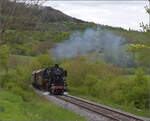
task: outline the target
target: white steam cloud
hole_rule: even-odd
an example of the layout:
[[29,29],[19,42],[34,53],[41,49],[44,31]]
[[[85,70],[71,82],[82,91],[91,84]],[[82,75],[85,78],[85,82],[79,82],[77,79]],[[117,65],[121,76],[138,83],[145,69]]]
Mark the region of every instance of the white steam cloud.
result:
[[[82,32],[74,32],[74,33],[70,35],[69,40],[66,40],[62,43],[58,44],[56,48],[52,48],[51,50],[52,54],[52,57],[57,60],[65,58],[73,58],[77,56],[78,55],[83,55],[96,51],[101,51],[103,54],[104,52],[104,59],[109,62],[124,63],[124,62],[126,63],[129,58],[129,56],[125,51],[125,49],[122,49],[121,46],[125,40],[124,38],[118,35],[113,34],[111,31],[105,31],[100,28],[95,29],[89,28]],[[121,61],[123,62],[120,62]]]

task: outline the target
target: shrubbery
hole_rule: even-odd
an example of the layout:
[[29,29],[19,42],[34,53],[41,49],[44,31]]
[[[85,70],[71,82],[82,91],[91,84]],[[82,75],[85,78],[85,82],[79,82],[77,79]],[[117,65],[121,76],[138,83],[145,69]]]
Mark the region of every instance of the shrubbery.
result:
[[[149,109],[149,82],[148,78],[143,71],[139,69],[135,74],[134,77],[130,78],[130,76],[124,74],[121,69],[111,64],[106,64],[105,62],[101,61],[91,61],[87,58],[89,57],[78,56],[77,58],[71,60],[67,60],[67,59],[61,63],[61,66],[68,71],[67,84],[68,82],[68,91],[73,94],[79,95],[83,95],[89,97],[93,97],[97,99],[123,106],[125,106],[140,109]],[[10,91],[16,95],[20,96],[21,97],[23,101],[29,102],[32,100],[33,94],[31,88],[29,87],[31,83],[31,75],[32,71],[39,69],[48,67],[54,65],[55,61],[50,58],[50,55],[39,55],[38,57],[30,59],[30,62],[28,62],[23,66],[16,65],[17,67],[10,68],[8,72],[2,71],[0,77],[0,86],[2,89]]]
[[133,81],[131,85],[130,84],[131,88],[130,86],[131,90],[128,92],[127,96],[128,94],[127,98],[129,101],[129,103],[131,103],[137,108],[141,108],[139,109],[145,108],[149,108],[149,79],[141,69],[137,70],[134,80],[131,81]]
[[9,70],[8,73],[5,72],[1,74],[1,78],[0,82],[1,88],[2,88],[9,91],[13,92],[15,94],[19,95],[24,99],[22,100],[26,101],[30,100],[31,96],[29,92],[30,92],[30,88],[29,87],[31,78],[30,80],[30,74],[28,70],[24,67],[18,67],[15,69]]
[[1,77],[0,80],[0,86],[2,89],[10,91],[14,93],[15,94],[20,95],[23,99],[25,101],[30,101],[32,97],[31,88],[30,89],[31,81],[32,71],[42,68],[45,68],[53,65],[54,63],[54,62],[50,57],[49,55],[41,55],[36,58],[31,60],[30,64],[26,63],[28,64],[23,66],[18,66],[15,68],[11,69],[7,72],[3,71],[0,76]]
[[[10,68],[9,68],[8,72],[4,70],[0,73],[0,100],[1,116],[0,118],[3,120],[53,120],[75,120],[73,119],[80,120],[84,120],[84,118],[74,114],[73,112],[68,111],[53,104],[48,101],[42,97],[35,94],[33,90],[30,86],[31,85],[31,81],[32,71],[42,68],[45,68],[53,65],[54,63],[55,62],[51,59],[50,55],[41,55],[37,57],[29,60],[31,61],[24,64],[25,65],[20,65],[16,64],[16,67]],[[27,60],[30,58],[22,58]]]
[[122,72],[120,68],[114,67],[116,66],[109,64],[104,63],[106,62],[99,61],[91,62],[86,59],[86,57],[77,57],[77,58],[73,60],[67,61],[63,64],[62,65],[68,72],[68,76],[67,78],[69,91],[72,93],[79,95],[85,95],[90,96],[113,103],[120,105],[127,106],[140,109],[148,109],[149,107],[149,102],[148,104],[149,96],[148,78],[146,75],[142,70],[138,70],[133,78],[126,76]]
[[44,54],[42,55],[40,55],[31,62],[31,66],[30,67],[32,71],[35,70],[41,69],[42,68],[46,68],[50,66],[53,66],[55,62],[55,61],[50,58],[50,55]]

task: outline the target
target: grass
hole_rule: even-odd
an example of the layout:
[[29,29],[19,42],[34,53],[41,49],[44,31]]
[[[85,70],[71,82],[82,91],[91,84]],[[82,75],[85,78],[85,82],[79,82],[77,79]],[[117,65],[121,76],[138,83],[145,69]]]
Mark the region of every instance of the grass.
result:
[[89,95],[83,95],[79,93],[76,93],[78,92],[74,90],[70,90],[69,94],[79,97],[85,99],[95,102],[101,104],[114,108],[127,112],[140,116],[149,118],[150,116],[150,110],[147,109],[143,110],[138,109],[134,108],[121,105],[120,105],[113,103],[112,102],[112,101],[107,100],[93,97]]
[[15,121],[24,120],[83,120],[81,121],[85,120],[85,118],[78,115],[72,112],[67,110],[60,107],[58,107],[54,104],[48,101],[43,97],[41,97],[37,96],[33,97],[32,101],[28,102],[24,102],[21,97],[10,92],[6,91],[1,91],[0,94],[0,105],[1,109],[0,120],[17,120]]

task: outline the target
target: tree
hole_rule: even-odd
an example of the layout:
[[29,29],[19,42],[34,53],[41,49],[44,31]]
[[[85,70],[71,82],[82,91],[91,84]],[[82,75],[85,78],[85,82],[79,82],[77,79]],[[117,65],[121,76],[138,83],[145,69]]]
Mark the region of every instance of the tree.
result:
[[51,58],[49,54],[42,54],[38,56],[37,55],[36,59],[35,59],[31,62],[31,66],[30,66],[32,71],[36,70],[42,68],[40,69],[45,68],[46,68],[54,65],[55,61]]
[[149,1],[149,7],[147,6],[145,6],[145,9],[146,11],[149,15],[149,26],[148,24],[144,25],[143,21],[142,23],[140,23],[141,28],[142,26],[143,31],[150,31],[150,8],[149,9],[150,6],[150,0]]
[[[132,44],[130,44],[131,50],[132,52],[136,54],[136,58],[140,65],[140,66],[144,68],[145,70],[150,72],[150,53],[149,55],[150,49],[150,38],[149,40],[150,36],[150,25],[146,24],[145,26],[143,22],[139,25],[143,28],[143,30],[142,34],[146,35],[144,36],[146,37],[142,39],[144,40],[136,41],[136,43]],[[145,8],[148,14],[150,15],[150,7],[149,9],[147,5]]]
[[8,71],[8,60],[10,53],[9,49],[7,45],[4,45],[0,47],[0,66],[4,68],[6,71],[7,73]]
[[41,2],[42,0],[39,3],[39,0],[21,0],[21,2],[18,0],[0,0],[0,44],[5,44],[5,42],[3,38],[5,38],[5,32],[8,30],[16,30],[20,31],[28,29],[29,30],[31,30],[34,26],[35,28],[36,23],[39,22],[38,18],[34,15],[39,7],[39,4],[43,3]]

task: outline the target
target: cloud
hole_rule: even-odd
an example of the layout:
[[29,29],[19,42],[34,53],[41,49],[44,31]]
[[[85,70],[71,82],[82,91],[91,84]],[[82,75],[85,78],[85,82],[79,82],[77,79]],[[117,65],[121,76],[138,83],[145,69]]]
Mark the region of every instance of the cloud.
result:
[[46,6],[50,6],[63,12],[68,15],[81,19],[85,21],[94,22],[100,24],[113,26],[120,27],[127,29],[131,28],[132,29],[139,30],[140,28],[139,23],[143,21],[144,23],[148,23],[148,14],[146,14],[146,12],[144,8],[145,5],[148,5],[148,1],[131,1],[133,2],[125,1],[48,1],[43,4]]

